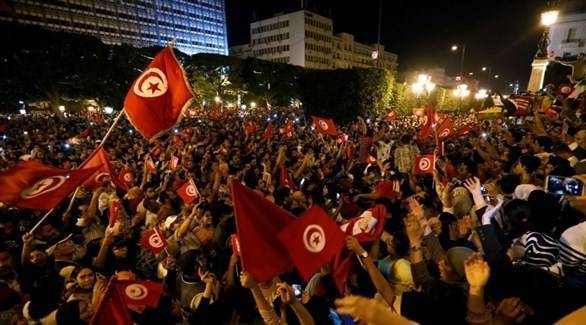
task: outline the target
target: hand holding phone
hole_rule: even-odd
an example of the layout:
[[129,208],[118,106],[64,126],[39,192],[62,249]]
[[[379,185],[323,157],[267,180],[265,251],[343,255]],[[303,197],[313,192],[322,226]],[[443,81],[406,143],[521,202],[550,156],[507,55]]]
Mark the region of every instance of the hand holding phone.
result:
[[584,182],[578,178],[558,176],[551,175],[546,178],[546,192],[552,194],[556,195],[571,196],[585,196],[584,187]]

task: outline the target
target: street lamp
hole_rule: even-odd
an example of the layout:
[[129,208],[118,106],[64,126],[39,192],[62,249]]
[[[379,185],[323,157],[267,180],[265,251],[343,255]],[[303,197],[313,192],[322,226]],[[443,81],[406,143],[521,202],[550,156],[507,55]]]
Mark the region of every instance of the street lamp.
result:
[[480,70],[485,71],[487,70],[487,67],[481,67],[483,68]]
[[464,98],[470,95],[470,91],[467,84],[459,84],[453,92],[455,96],[462,98]]
[[253,109],[256,108],[256,104],[254,101],[250,103],[250,107]]
[[431,82],[431,77],[425,74],[420,74],[417,78],[417,82],[416,82],[411,85],[412,91],[418,95],[423,94],[421,93],[426,92],[426,96],[434,90],[435,86],[436,85]]
[[488,97],[488,91],[485,89],[479,89],[477,93],[475,95],[475,99],[480,100],[482,100]]
[[546,27],[543,32],[540,40],[538,43],[538,49],[535,58],[539,58],[544,59],[548,57],[548,47],[550,43],[549,34],[550,30],[550,26],[556,23],[559,14],[559,10],[549,10],[541,14],[541,24]]
[[497,79],[500,77],[497,73],[495,76],[494,74],[494,78]]
[[451,51],[455,52],[459,50],[461,50],[460,55],[460,68],[459,75],[462,76],[463,76],[463,71],[465,55],[466,48],[466,44],[461,44],[461,46],[457,44],[455,44],[451,46]]
[[61,105],[58,107],[58,108],[61,113],[65,112],[65,106]]

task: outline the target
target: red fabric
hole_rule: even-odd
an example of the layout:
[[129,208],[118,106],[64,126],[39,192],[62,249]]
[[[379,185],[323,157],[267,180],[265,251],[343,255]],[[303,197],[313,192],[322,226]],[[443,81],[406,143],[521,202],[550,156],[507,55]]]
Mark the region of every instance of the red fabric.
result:
[[386,121],[388,122],[396,120],[397,115],[394,109],[391,109],[388,114],[384,117],[384,121]]
[[135,185],[135,178],[133,172],[125,167],[120,172],[118,179],[119,182],[126,185],[127,189]]
[[[366,227],[360,226],[355,227],[356,224],[360,225],[367,221],[369,214],[364,213],[361,215],[350,220],[342,225],[342,231],[344,231],[346,235],[352,235],[362,244],[368,244],[379,238],[384,228],[386,217],[386,208],[382,205],[376,205],[376,206],[368,210],[372,215],[376,221],[376,223],[370,231],[362,231]],[[333,277],[339,291],[344,292],[345,283],[356,265],[356,258],[352,252],[343,247],[341,251],[337,254],[332,263]]]
[[56,206],[76,188],[98,170],[101,166],[94,167],[76,170],[68,170],[50,167],[34,160],[30,160],[19,164],[8,170],[0,173],[0,202],[5,203],[6,205],[20,208],[39,209],[50,209]]
[[4,131],[8,130],[9,126],[9,124],[0,124],[0,132],[6,132]]
[[176,192],[182,199],[186,204],[191,204],[191,203],[199,198],[199,193],[197,188],[194,182],[190,179],[187,183],[183,184]]
[[166,238],[155,229],[157,228],[153,228],[146,232],[144,236],[140,239],[140,244],[155,254],[157,254],[164,250],[168,244]]
[[437,128],[436,131],[439,140],[442,141],[452,136],[454,131],[454,126],[452,120],[448,117],[447,116]]
[[173,171],[177,169],[179,162],[179,158],[177,156],[173,155],[172,154],[170,160],[169,165],[169,169]]
[[359,147],[359,161],[364,163],[365,161],[366,163],[370,154],[370,150],[373,142],[373,139],[370,137],[364,136],[360,138]]
[[232,234],[231,237],[230,237],[232,250],[234,255],[240,257],[241,255],[240,243],[239,242],[238,237],[236,234]]
[[82,138],[86,138],[92,136],[93,136],[94,132],[94,128],[90,127],[88,127],[88,128],[81,133],[80,133],[79,137]]
[[423,156],[418,156],[415,161],[414,172],[415,175],[422,174],[433,174],[435,167],[435,156],[433,155],[421,155]]
[[119,287],[117,285],[117,280],[113,277],[110,281],[90,322],[90,325],[102,325],[106,324],[113,325],[132,325],[133,323],[131,316],[127,308],[122,294]]
[[159,144],[158,144],[150,150],[151,157],[152,156],[158,157],[162,150],[162,146]]
[[118,281],[117,284],[127,306],[144,306],[152,308],[156,308],[158,306],[160,298],[163,292],[163,285],[160,283],[148,280],[147,281],[129,280],[122,281]]
[[109,226],[113,226],[115,223],[118,217],[121,207],[121,206],[120,202],[116,200],[112,202],[112,205],[109,212]]
[[393,181],[389,180],[383,180],[377,184],[374,191],[379,194],[379,195],[388,199],[392,201],[395,201],[400,193],[400,185],[398,180]]
[[272,124],[268,124],[264,132],[262,137],[265,141],[269,141],[272,136],[273,130]]
[[110,163],[110,158],[104,149],[100,146],[80,165],[79,169],[82,169],[96,167],[100,168],[84,182],[83,186],[89,189],[93,190],[103,185],[104,181],[104,177],[108,177],[116,187],[122,190],[127,190],[127,185],[119,179]]
[[430,136],[432,134],[433,130],[433,125],[435,122],[435,116],[433,107],[430,104],[426,109],[426,115],[427,116],[423,117],[424,121],[423,126],[420,132],[420,138],[423,140]]
[[282,244],[287,250],[294,264],[305,281],[308,281],[317,270],[326,263],[329,262],[344,245],[345,240],[345,236],[334,221],[318,206],[314,205],[297,219],[289,224],[286,228],[279,233],[278,237]]
[[317,131],[323,134],[335,136],[337,133],[336,127],[332,119],[328,119],[315,116],[312,116],[313,124],[314,122]]
[[232,189],[233,205],[236,221],[238,237],[240,244],[243,269],[250,273],[256,281],[267,281],[278,275],[291,269],[293,265],[289,257],[286,249],[277,238],[277,234],[296,218],[295,217],[238,182],[233,180],[231,184]]
[[247,121],[244,128],[245,130],[245,134],[250,135],[255,134],[257,130],[257,126],[256,125],[253,121]]
[[451,164],[447,164],[446,169],[448,176],[453,178],[457,176],[458,175],[457,170],[457,169],[454,165],[450,163]]
[[280,186],[295,190],[295,186],[291,176],[290,175],[285,165],[284,164],[280,166],[280,176],[279,180],[280,182]]
[[160,52],[155,57],[133,84],[126,97],[124,103],[127,116],[135,128],[147,139],[152,139],[174,126],[180,119],[184,110],[188,107],[193,99],[193,93],[181,67],[174,55],[171,47],[167,47]]
[[369,155],[366,162],[369,164],[373,165],[377,163],[377,159],[375,158],[371,155]]

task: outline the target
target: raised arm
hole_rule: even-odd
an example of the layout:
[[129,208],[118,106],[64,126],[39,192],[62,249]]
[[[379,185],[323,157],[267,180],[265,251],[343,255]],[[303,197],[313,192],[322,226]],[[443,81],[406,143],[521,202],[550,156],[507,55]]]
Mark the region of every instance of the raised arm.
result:
[[313,318],[306,308],[296,299],[293,288],[286,283],[278,283],[278,292],[282,302],[286,305],[290,306],[294,312],[301,325],[314,325],[315,323]]

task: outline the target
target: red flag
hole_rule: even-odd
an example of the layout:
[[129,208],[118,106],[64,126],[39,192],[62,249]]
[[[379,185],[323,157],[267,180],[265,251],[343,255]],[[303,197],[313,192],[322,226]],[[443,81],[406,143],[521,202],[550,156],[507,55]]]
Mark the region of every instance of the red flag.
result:
[[83,138],[87,138],[88,137],[93,136],[94,132],[94,128],[90,127],[88,127],[88,128],[81,133],[80,133],[79,137]]
[[169,166],[170,170],[174,171],[175,170],[177,169],[179,162],[179,158],[172,154],[170,159]]
[[38,209],[50,209],[56,206],[77,187],[100,168],[100,166],[90,168],[75,170],[68,170],[50,167],[34,160],[30,160],[20,163],[8,170],[0,173],[0,202],[10,206],[21,208]]
[[262,136],[265,141],[269,141],[272,136],[273,130],[272,124],[268,124],[264,132],[263,131],[263,136]]
[[279,181],[280,186],[295,190],[295,186],[293,181],[288,171],[288,170],[284,164],[283,163],[280,167],[280,183]]
[[150,155],[153,156],[158,157],[162,150],[162,148],[161,144],[158,144],[150,150]]
[[134,127],[146,138],[150,140],[158,136],[178,123],[183,115],[184,110],[190,105],[193,99],[193,93],[182,68],[174,55],[172,48],[168,46],[156,55],[154,59],[132,85],[125,99],[124,103],[126,114]]
[[131,280],[126,280],[122,281],[118,281],[117,284],[127,306],[144,306],[152,308],[156,308],[158,306],[160,298],[163,292],[163,286],[161,283],[155,282],[149,280],[145,281]]
[[452,120],[448,117],[446,117],[439,126],[438,126],[436,130],[438,138],[440,141],[448,138],[453,134],[453,130],[454,128]]
[[[382,205],[378,205],[366,211],[359,216],[351,219],[340,227],[344,234],[354,236],[360,243],[370,243],[379,238],[384,228],[386,217],[386,208]],[[340,293],[344,291],[345,283],[353,268],[356,262],[354,255],[344,247],[335,258],[332,264],[333,276]]]
[[422,124],[423,126],[420,132],[420,137],[422,140],[427,138],[428,136],[432,134],[433,130],[433,126],[435,123],[435,116],[433,108],[430,104],[426,109],[426,115],[422,117]]
[[458,136],[464,136],[468,134],[474,130],[474,127],[469,124],[461,128],[457,131]]
[[90,325],[116,324],[117,325],[130,325],[134,324],[127,308],[122,294],[117,284],[118,280],[114,277],[112,277],[94,313],[90,322]]
[[244,127],[245,133],[247,135],[252,135],[256,133],[257,129],[257,128],[256,124],[252,121],[247,121]]
[[388,122],[396,120],[396,113],[394,109],[390,109],[389,113],[384,117],[384,121],[386,121]]
[[319,117],[313,116],[312,117],[313,123],[314,123],[318,132],[322,133],[322,134],[335,136],[337,133],[336,127],[332,119],[327,119]]
[[115,186],[125,191],[127,188],[126,184],[118,179],[114,169],[110,163],[110,158],[101,145],[80,165],[79,169],[83,169],[98,166],[102,166],[82,184],[83,186],[92,190],[103,185],[105,178],[109,178]]
[[118,179],[118,181],[124,184],[129,188],[134,186],[135,180],[134,173],[130,170],[125,167],[120,171],[120,173]]
[[421,155],[423,156],[418,156],[415,161],[414,172],[415,175],[420,174],[433,174],[435,167],[435,156],[433,155]]
[[330,261],[343,246],[345,240],[345,236],[334,221],[318,206],[314,205],[297,219],[289,224],[277,235],[282,244],[287,250],[293,262],[306,282],[308,281],[315,272],[324,264]]
[[191,178],[187,183],[183,184],[176,192],[183,200],[186,204],[189,204],[196,200],[200,197],[198,190],[195,184]]
[[109,212],[109,225],[110,227],[114,226],[115,223],[118,217],[119,213],[121,209],[121,205],[119,201],[117,200],[115,201],[113,201]]
[[244,270],[248,271],[256,281],[267,281],[278,275],[287,271],[292,268],[292,263],[285,248],[277,238],[277,234],[296,218],[281,208],[260,196],[256,193],[233,179],[231,184],[232,188],[233,205],[241,251],[241,259]]
[[147,168],[151,174],[157,174],[157,170],[156,166],[154,162],[150,156],[148,156],[146,162]]
[[164,250],[168,244],[166,239],[163,235],[159,233],[155,227],[145,233],[145,235],[141,238],[140,243],[143,246],[155,254],[157,254]]

